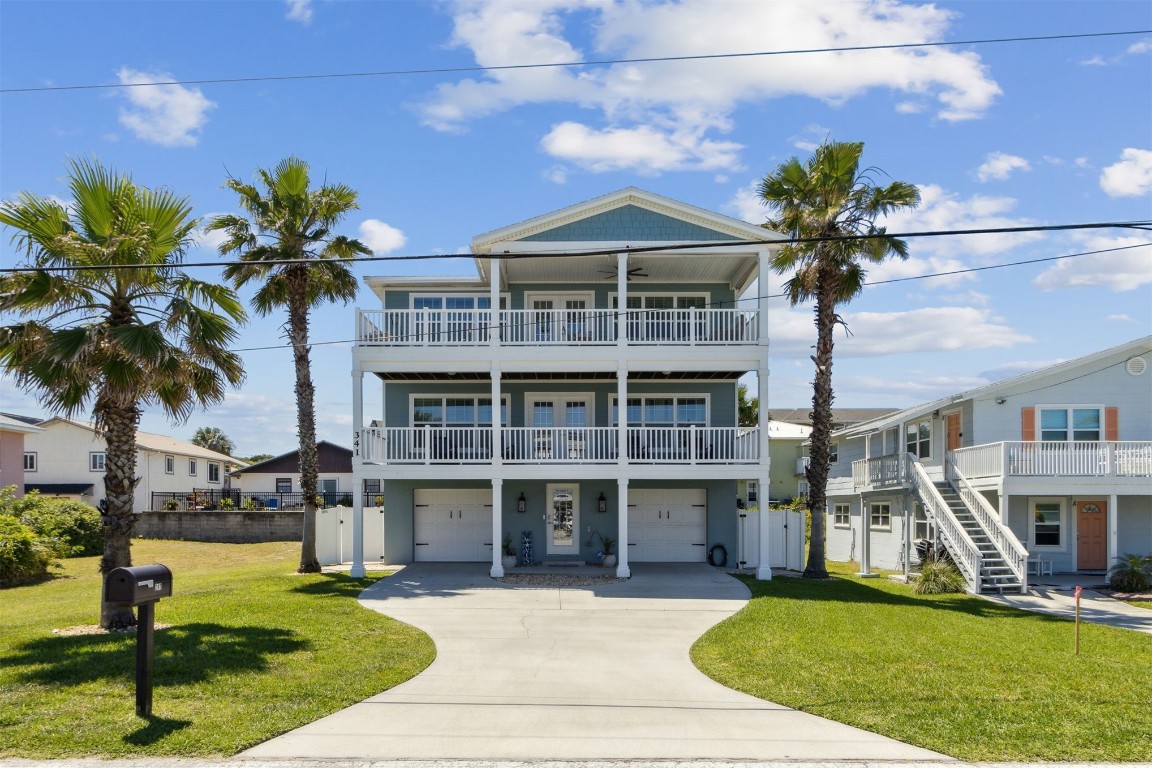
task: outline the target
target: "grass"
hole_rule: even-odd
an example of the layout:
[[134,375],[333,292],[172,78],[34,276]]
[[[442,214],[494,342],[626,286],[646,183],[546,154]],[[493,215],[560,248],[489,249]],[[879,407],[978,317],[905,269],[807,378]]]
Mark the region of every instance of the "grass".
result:
[[134,563],[164,562],[173,571],[173,596],[156,604],[157,629],[155,634],[153,717],[142,718],[135,715],[135,633],[56,636],[51,630],[97,623],[100,582],[96,558],[72,559],[58,577],[35,585],[0,590],[0,757],[51,758],[74,756],[227,756],[404,682],[425,668],[434,658],[434,646],[425,633],[359,606],[355,598],[378,574],[361,581],[337,574],[296,575],[299,545],[290,543],[239,545],[139,540],[133,544]]
[[785,577],[768,582],[747,580],[754,598],[742,611],[709,631],[692,649],[692,659],[703,672],[725,685],[753,695],[969,761],[1043,761],[1108,762],[1152,760],[1152,714],[1148,672],[1152,667],[1152,636],[1094,624],[1081,624],[1081,656],[1074,655],[1074,629],[1071,621],[1007,608],[969,595],[917,596],[908,586],[884,579],[857,580],[850,564],[829,564],[835,578],[824,582]]

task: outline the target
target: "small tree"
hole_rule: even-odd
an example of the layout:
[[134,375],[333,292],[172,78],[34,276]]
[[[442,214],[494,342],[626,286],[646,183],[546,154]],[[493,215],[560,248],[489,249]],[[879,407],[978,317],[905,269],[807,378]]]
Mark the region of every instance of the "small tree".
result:
[[739,426],[745,426],[750,427],[757,426],[759,422],[759,398],[748,398],[748,387],[741,383],[738,387],[738,418]]
[[236,447],[232,440],[220,429],[216,427],[201,427],[195,433],[191,441],[194,444],[231,457]]

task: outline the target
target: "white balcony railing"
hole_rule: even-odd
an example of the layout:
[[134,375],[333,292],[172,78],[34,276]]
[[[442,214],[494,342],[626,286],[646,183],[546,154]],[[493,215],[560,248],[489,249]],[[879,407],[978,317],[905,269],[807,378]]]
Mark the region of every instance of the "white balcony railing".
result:
[[879,488],[892,488],[904,486],[907,476],[908,454],[891,454],[878,457],[854,461],[852,464],[853,484],[856,488],[866,487]]
[[[415,427],[374,427],[361,430],[359,445],[362,461],[373,464],[466,464],[489,463],[495,459],[492,448],[492,429],[484,427],[437,427],[426,425]],[[659,464],[706,464],[755,463],[759,460],[758,428],[689,426],[660,428],[627,428],[627,448],[623,459],[630,463]],[[500,459],[505,463],[536,464],[567,464],[614,463],[620,461],[619,430],[614,427],[593,427],[581,428],[505,427],[500,429]]]
[[[619,327],[617,310],[603,309],[573,310],[504,310],[494,313],[489,310],[357,310],[357,343],[363,345],[408,346],[472,346],[489,344],[493,338],[501,345],[601,345],[617,343]],[[624,322],[626,343],[641,345],[756,345],[760,339],[757,312],[732,309],[692,309],[628,310]]]
[[1145,477],[1152,476],[1152,441],[1105,441],[1037,442],[1008,441],[957,449],[951,453],[951,461],[957,472],[970,480],[993,477],[1026,476],[1064,476]]

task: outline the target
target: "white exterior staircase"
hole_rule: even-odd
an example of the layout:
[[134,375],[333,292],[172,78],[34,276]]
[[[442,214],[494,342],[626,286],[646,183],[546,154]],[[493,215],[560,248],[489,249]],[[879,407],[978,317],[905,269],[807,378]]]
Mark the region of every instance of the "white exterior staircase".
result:
[[979,552],[978,583],[969,585],[974,587],[973,591],[1002,593],[1006,591],[1022,593],[1026,591],[1026,572],[1017,575],[1004,553],[1000,551],[992,535],[984,526],[959,492],[946,482],[937,482],[934,486],[943,500],[951,516],[963,530]]

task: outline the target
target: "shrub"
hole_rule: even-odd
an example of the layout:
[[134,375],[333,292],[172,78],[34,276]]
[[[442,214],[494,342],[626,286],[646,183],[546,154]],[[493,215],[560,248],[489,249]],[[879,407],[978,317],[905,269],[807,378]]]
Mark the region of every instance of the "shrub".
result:
[[40,537],[30,528],[11,515],[0,514],[0,587],[6,587],[37,579],[46,575],[53,562],[54,547],[52,540]]
[[1117,592],[1130,593],[1142,593],[1152,590],[1152,558],[1133,554],[1125,554],[1116,558],[1117,562],[1108,572],[1108,582],[1109,588]]
[[228,511],[234,510],[235,506],[233,499],[226,497],[221,499],[220,504],[220,509]]
[[941,560],[935,560],[922,564],[919,576],[914,585],[914,593],[919,594],[939,594],[963,592],[966,586],[966,582],[963,576],[952,562]]
[[40,536],[55,540],[57,554],[61,557],[75,557],[101,554],[103,547],[103,534],[100,514],[97,509],[81,502],[66,499],[40,498],[31,499],[31,494],[25,498],[29,503],[16,505],[20,508],[19,520]]

